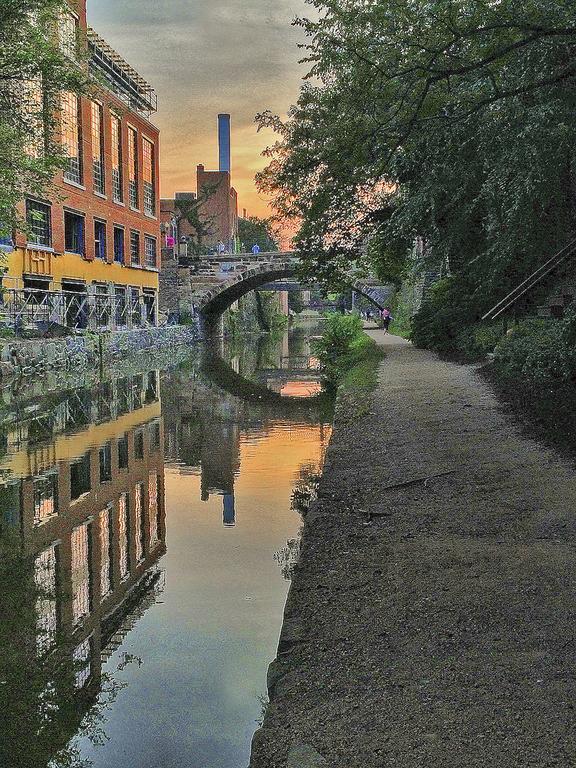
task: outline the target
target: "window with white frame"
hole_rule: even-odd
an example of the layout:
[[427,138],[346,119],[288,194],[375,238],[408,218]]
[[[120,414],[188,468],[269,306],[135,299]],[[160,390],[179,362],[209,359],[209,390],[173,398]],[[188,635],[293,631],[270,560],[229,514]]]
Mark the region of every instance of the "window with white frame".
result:
[[150,267],[157,268],[157,243],[156,238],[149,236],[145,236],[145,266]]
[[78,36],[79,28],[79,21],[75,14],[68,11],[61,11],[58,22],[58,38],[61,50],[64,54],[73,59],[77,57]]
[[140,232],[132,230],[130,234],[130,243],[131,263],[134,267],[140,265]]
[[139,195],[138,172],[139,168],[138,155],[138,135],[136,129],[128,128],[128,151],[129,173],[129,202],[131,207],[137,209],[139,206]]
[[51,247],[51,207],[46,204],[31,200],[26,200],[26,213],[28,229],[28,240],[31,244],[40,245],[47,247]]
[[93,186],[94,192],[103,195],[105,194],[104,144],[104,122],[103,107],[98,103],[92,101],[91,108],[91,122],[93,173]]
[[156,212],[155,179],[155,148],[153,143],[147,139],[143,139],[143,179],[144,201],[144,212],[148,215],[155,216]]
[[115,202],[123,203],[123,198],[122,149],[122,126],[120,118],[115,115],[111,115],[112,160],[112,195]]
[[67,156],[67,167],[64,172],[64,178],[67,180],[77,184],[82,184],[83,177],[82,170],[82,152],[81,129],[80,100],[76,94],[68,92],[63,94],[62,99],[62,141],[64,150]]

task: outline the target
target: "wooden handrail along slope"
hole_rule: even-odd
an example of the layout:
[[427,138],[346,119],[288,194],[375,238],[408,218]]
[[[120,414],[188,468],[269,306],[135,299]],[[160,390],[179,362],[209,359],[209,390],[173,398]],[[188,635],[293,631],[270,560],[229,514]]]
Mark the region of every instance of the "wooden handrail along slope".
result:
[[543,279],[551,273],[560,265],[576,254],[576,239],[562,249],[521,283],[504,298],[488,311],[482,318],[482,320],[494,320],[500,316]]

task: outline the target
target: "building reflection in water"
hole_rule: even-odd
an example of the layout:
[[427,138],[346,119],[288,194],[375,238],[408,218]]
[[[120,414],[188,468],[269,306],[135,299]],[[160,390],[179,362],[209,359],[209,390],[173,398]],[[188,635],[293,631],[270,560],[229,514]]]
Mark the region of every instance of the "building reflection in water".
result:
[[[156,563],[165,552],[165,519],[163,437],[158,372],[103,383],[98,389],[74,391],[56,402],[36,403],[0,434],[0,509],[3,588],[0,603],[0,721],[0,766],[44,768],[66,746],[85,720],[88,731],[95,724],[85,716],[102,694],[103,684],[111,693],[110,680],[103,680],[102,665],[120,646],[125,634],[162,589],[163,576]],[[67,755],[63,762],[74,765],[73,755]]]

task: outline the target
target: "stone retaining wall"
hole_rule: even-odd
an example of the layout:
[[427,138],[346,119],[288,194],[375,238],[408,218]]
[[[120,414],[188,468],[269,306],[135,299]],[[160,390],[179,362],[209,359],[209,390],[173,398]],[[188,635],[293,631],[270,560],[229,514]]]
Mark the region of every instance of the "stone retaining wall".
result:
[[27,377],[60,371],[77,372],[113,365],[142,353],[173,349],[193,344],[199,340],[199,330],[194,326],[164,326],[155,328],[99,333],[85,333],[81,335],[58,338],[33,340],[23,340],[11,339],[0,342],[0,378],[5,380],[14,377]]

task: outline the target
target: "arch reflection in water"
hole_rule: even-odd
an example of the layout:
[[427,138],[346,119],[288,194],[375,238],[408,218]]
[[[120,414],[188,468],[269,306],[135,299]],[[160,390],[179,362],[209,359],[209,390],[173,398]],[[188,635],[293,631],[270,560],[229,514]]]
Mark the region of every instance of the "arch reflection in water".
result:
[[312,353],[308,336],[296,333],[287,333],[278,338],[267,336],[245,339],[239,344],[221,339],[217,346],[204,349],[199,368],[192,378],[187,366],[165,373],[162,386],[166,435],[167,461],[178,464],[182,473],[198,473],[201,478],[201,500],[206,502],[214,495],[222,497],[222,522],[225,527],[235,527],[237,520],[235,482],[240,472],[242,443],[250,440],[251,433],[261,439],[279,429],[318,431],[319,444],[325,447],[328,441],[333,410],[333,399],[322,391],[317,362]]
[[159,374],[155,372],[108,382],[93,390],[78,390],[44,402],[30,404],[0,431],[0,505],[2,526],[0,540],[2,581],[0,635],[0,765],[18,768],[41,768],[51,763],[75,764],[78,757],[68,743],[77,732],[99,738],[97,700],[102,704],[116,693],[114,680],[102,674],[102,665],[119,646],[124,636],[162,590],[163,575],[156,565],[165,551],[165,527],[163,433],[159,396]]

